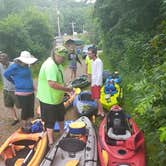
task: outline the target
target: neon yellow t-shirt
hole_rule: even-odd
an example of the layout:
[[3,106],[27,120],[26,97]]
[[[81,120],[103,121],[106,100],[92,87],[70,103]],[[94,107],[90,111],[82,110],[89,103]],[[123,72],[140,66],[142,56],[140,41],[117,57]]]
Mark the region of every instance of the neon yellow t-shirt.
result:
[[93,60],[89,58],[89,56],[87,54],[85,61],[86,66],[87,64],[87,74],[91,74],[92,72],[92,68],[91,65],[92,67],[92,62]]
[[38,80],[37,97],[41,102],[48,104],[52,104],[54,105],[59,104],[63,102],[64,95],[64,91],[54,89],[49,86],[48,81],[48,80],[57,82],[58,83],[63,85],[64,84],[63,75],[63,66],[61,65],[57,65],[50,56],[42,65],[40,70]]

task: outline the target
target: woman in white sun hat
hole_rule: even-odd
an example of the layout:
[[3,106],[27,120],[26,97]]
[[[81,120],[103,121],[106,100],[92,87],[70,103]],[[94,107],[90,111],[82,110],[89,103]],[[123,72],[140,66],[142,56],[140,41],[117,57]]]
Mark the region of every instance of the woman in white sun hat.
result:
[[20,101],[21,111],[22,128],[25,129],[30,120],[34,117],[34,88],[31,70],[30,70],[29,66],[37,61],[38,60],[27,51],[22,51],[19,57],[18,57],[14,59],[15,63],[8,67],[4,73],[4,76],[15,85],[15,93],[18,97],[19,103]]

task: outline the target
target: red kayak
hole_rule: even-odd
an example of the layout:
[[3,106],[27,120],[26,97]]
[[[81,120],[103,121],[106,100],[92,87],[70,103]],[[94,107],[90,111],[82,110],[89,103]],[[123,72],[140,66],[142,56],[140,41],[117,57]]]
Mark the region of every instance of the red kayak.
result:
[[139,129],[133,119],[129,117],[122,111],[121,107],[117,106],[113,106],[107,116],[104,118],[99,127],[98,142],[98,153],[100,162],[100,166],[146,166],[145,157],[144,136],[143,132]]

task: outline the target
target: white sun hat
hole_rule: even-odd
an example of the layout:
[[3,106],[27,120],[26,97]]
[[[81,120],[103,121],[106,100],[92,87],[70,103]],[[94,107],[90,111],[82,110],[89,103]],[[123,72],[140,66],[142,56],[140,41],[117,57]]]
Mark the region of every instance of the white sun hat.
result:
[[15,59],[15,60],[19,60],[24,63],[29,65],[35,63],[38,59],[34,57],[34,56],[29,53],[31,52],[25,51],[21,51],[20,56],[16,58]]

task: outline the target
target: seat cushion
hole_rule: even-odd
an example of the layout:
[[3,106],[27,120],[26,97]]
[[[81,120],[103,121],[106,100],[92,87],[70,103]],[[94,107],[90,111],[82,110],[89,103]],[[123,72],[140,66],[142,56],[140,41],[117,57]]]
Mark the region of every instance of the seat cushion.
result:
[[126,134],[122,135],[117,135],[113,133],[113,129],[111,128],[110,127],[107,133],[108,137],[115,140],[127,140],[131,135],[130,131],[128,130],[126,130]]

